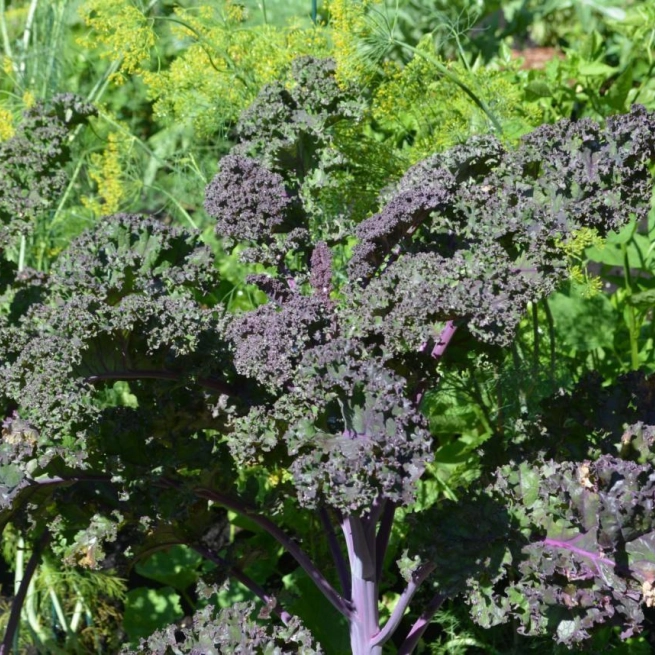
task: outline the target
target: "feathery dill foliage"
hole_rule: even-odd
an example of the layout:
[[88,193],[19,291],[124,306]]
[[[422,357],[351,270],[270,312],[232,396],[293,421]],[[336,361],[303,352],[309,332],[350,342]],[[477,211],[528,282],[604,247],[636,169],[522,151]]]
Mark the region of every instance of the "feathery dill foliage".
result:
[[[141,76],[154,103],[155,117],[166,123],[193,123],[199,136],[207,138],[223,132],[236,121],[241,111],[248,106],[264,84],[282,79],[294,58],[303,55],[325,56],[329,53],[328,37],[324,29],[299,22],[281,26],[249,23],[243,9],[230,0],[207,4],[193,8],[175,7],[171,13],[151,2],[143,12],[127,0],[90,0],[83,5],[82,13],[92,33],[87,39],[99,41],[103,48],[103,55],[117,62],[116,79],[125,79],[133,74]],[[173,52],[157,52],[157,35],[162,35],[175,44]],[[160,62],[155,66],[149,65],[154,55]]]
[[[388,63],[386,75],[374,92],[372,115],[380,130],[391,135],[406,148],[406,155],[413,164],[433,153],[465,141],[470,134],[487,134],[490,126],[488,117],[452,79],[443,75],[430,61],[416,55],[404,66]],[[473,68],[459,62],[442,62],[456,77],[484,99],[503,127],[504,139],[515,143],[519,137],[543,122],[540,107],[526,101],[522,85],[518,83],[518,64],[508,59]],[[436,57],[432,40],[428,36],[417,45],[418,51]]]
[[[304,56],[291,67],[292,83],[266,85],[237,124],[238,142],[207,189],[206,208],[225,243],[248,245],[241,256],[264,270],[248,279],[269,297],[265,305],[231,316],[217,300],[221,281],[210,253],[194,233],[132,215],[114,214],[76,240],[58,260],[50,275],[25,281],[29,293],[14,299],[15,321],[0,325],[0,385],[7,408],[18,410],[0,447],[0,520],[30,519],[34,532],[49,524],[65,557],[86,562],[81,544],[94,543],[93,561],[122,533],[136,549],[181,542],[196,547],[245,584],[287,626],[268,632],[249,621],[250,607],[199,615],[184,645],[234,643],[231,628],[245,628],[257,647],[296,640],[290,652],[314,647],[286,610],[259,584],[213,549],[207,534],[224,520],[217,505],[246,516],[285,548],[349,625],[352,652],[378,654],[397,629],[417,587],[431,577],[436,594],[423,615],[431,617],[445,598],[466,592],[492,608],[494,622],[509,620],[520,612],[511,592],[506,598],[494,585],[524,545],[543,538],[545,516],[536,516],[536,498],[558,498],[560,510],[586,493],[615,492],[617,512],[626,500],[605,473],[605,463],[634,488],[654,475],[650,460],[633,466],[599,459],[576,491],[572,463],[558,462],[551,481],[534,487],[533,498],[501,467],[496,487],[481,491],[476,506],[460,505],[462,522],[431,521],[427,509],[417,513],[422,528],[432,530],[398,564],[407,584],[388,623],[381,627],[377,605],[395,510],[411,507],[435,446],[420,404],[454,346],[468,354],[511,346],[526,307],[551,292],[567,275],[565,246],[584,228],[603,234],[647,213],[655,148],[655,116],[639,106],[601,127],[590,120],[562,122],[533,131],[511,149],[492,136],[480,137],[416,164],[399,177],[397,161],[384,162],[385,148],[359,128],[366,100],[340,83],[334,62]],[[586,600],[600,600],[606,558],[599,556],[577,575],[569,558],[620,540],[588,537],[595,524],[587,514],[582,528],[550,534],[541,545],[562,555],[547,571],[542,556],[516,565],[511,585],[526,592],[525,623],[540,612],[556,618],[530,625],[535,633],[556,625],[556,637],[568,644],[587,634]],[[319,515],[328,536],[336,522],[343,531],[348,563],[333,538],[329,540],[342,587],[339,593],[301,546],[274,522],[292,505]],[[638,599],[620,605],[620,584],[636,593],[642,569],[614,567],[611,580],[612,597],[597,619],[611,618],[628,635],[639,628]],[[373,167],[342,145],[341,134],[360,134],[363,153],[372,153]],[[655,534],[647,521],[629,541],[640,554]],[[400,651],[413,651],[427,623],[419,618]],[[82,501],[88,480],[103,489],[89,508]],[[176,637],[171,628],[151,641],[162,648]],[[276,486],[257,484],[260,474],[276,476]],[[650,483],[638,502],[650,512]],[[482,596],[471,580],[491,581]],[[430,544],[452,538],[446,546],[432,550]],[[462,554],[461,542],[478,545]],[[49,501],[32,503],[35,492]],[[484,610],[477,620],[490,623]]]
[[89,0],[80,7],[80,15],[92,32],[80,38],[80,45],[92,50],[100,42],[104,47],[101,57],[119,62],[118,69],[112,73],[112,79],[119,83],[125,81],[128,75],[139,72],[142,68],[143,63],[150,59],[152,49],[156,43],[156,36],[151,20],[136,6],[128,0]]

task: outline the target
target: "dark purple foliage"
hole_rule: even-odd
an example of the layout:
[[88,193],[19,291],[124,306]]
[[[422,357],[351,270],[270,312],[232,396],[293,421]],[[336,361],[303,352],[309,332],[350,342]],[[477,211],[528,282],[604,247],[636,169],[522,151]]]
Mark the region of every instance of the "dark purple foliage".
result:
[[36,217],[51,210],[54,203],[64,191],[68,178],[65,167],[71,157],[68,138],[74,128],[96,114],[96,109],[73,94],[58,94],[47,103],[39,102],[25,112],[15,136],[0,144],[0,240],[0,244],[19,233],[25,233],[33,229]]
[[289,231],[284,229],[292,214],[294,202],[285,187],[281,176],[266,169],[257,160],[237,155],[228,155],[221,160],[221,169],[208,186],[206,192],[205,208],[208,214],[216,219],[216,232],[218,236],[265,243],[270,240],[274,232]]
[[254,653],[273,653],[281,655],[319,655],[324,652],[319,644],[315,644],[310,632],[303,626],[297,617],[292,618],[288,625],[263,625],[254,618],[255,608],[253,603],[237,603],[231,607],[216,611],[211,604],[198,611],[193,617],[193,625],[180,629],[176,624],[152,634],[147,640],[142,640],[136,650],[125,649],[121,651],[124,655],[136,655],[140,653],[151,655],[165,655],[175,648],[174,652],[189,655],[206,655],[210,653],[228,653],[232,655],[250,655]]

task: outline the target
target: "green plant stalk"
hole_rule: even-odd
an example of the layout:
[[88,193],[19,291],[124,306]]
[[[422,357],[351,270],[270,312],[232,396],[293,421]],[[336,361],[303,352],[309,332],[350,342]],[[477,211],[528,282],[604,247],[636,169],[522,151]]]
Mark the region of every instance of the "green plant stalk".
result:
[[43,644],[47,643],[48,637],[40,621],[37,613],[36,604],[37,596],[34,583],[34,578],[32,577],[27,590],[24,607],[24,614],[30,628],[36,636],[39,641]]
[[[637,371],[640,368],[638,340],[640,331],[640,325],[637,316],[636,308],[627,301],[626,314],[630,345],[631,370]],[[627,248],[627,243],[622,243],[621,247],[624,263],[624,276],[627,298],[628,300],[633,295],[630,268],[629,256]]]
[[3,47],[3,51],[7,57],[13,60],[13,53],[7,29],[5,18],[6,9],[5,6],[5,0],[0,0],[0,33],[2,37]]
[[69,633],[69,627],[62,607],[51,579],[51,571],[48,565],[44,562],[41,567],[41,574],[44,582],[45,582],[53,607],[61,628],[65,633]]
[[21,272],[25,269],[26,245],[26,238],[23,233],[20,238],[19,256],[18,265],[18,271]]
[[199,227],[190,215],[179,202],[174,196],[161,187],[153,185],[149,185],[149,188],[160,192],[166,196],[176,207],[180,212],[187,222],[188,222],[192,229],[197,230],[199,229]]
[[53,225],[59,222],[61,213],[64,205],[66,202],[75,183],[83,164],[86,153],[83,153],[79,158],[70,180],[64,192],[49,224],[49,232],[51,235]]
[[[4,636],[0,648],[0,655],[9,655],[10,648],[15,642],[19,630],[20,619],[29,590],[33,585],[34,576],[42,552],[50,538],[50,533],[46,530],[35,544],[32,553],[26,566],[23,566],[24,562],[24,552],[20,557],[20,581],[16,590]],[[21,537],[18,543],[18,552],[24,551],[25,546],[25,540]],[[15,582],[19,572],[18,568],[16,572]],[[17,553],[17,565],[19,560]]]
[[78,598],[76,601],[70,623],[70,630],[72,633],[76,633],[80,625],[83,616],[84,610],[84,604],[82,600],[81,596],[78,591]]
[[26,53],[28,49],[32,33],[36,11],[38,6],[38,0],[32,0],[30,4],[22,39],[23,54],[21,62],[19,66],[19,73],[22,78],[24,89],[29,86],[26,79]]
[[54,25],[51,31],[51,43],[49,49],[49,54],[45,74],[43,80],[43,84],[42,95],[46,97],[49,84],[55,67],[56,53],[60,51],[60,42],[61,30],[63,23],[64,5],[65,3],[60,0],[52,9],[54,16]]
[[24,539],[21,535],[18,539],[15,561],[14,588],[14,595],[17,594],[24,576],[25,556],[25,543]]
[[[14,598],[18,595],[24,575],[25,561],[25,543],[24,539],[21,535],[18,540],[15,559],[14,590]],[[20,636],[20,622],[16,627],[12,645],[15,653],[18,653],[19,640]]]
[[[190,25],[181,19],[165,16],[157,17],[157,20],[172,22],[179,24],[195,34],[197,38],[197,43],[201,46],[207,57],[212,68],[219,74],[226,74],[227,70],[222,70],[216,66],[207,48],[202,42],[208,42],[206,38]],[[233,59],[225,49],[221,53],[224,59],[233,73],[235,79],[239,80],[246,88],[250,88],[250,84],[246,78],[238,72],[238,68]]]

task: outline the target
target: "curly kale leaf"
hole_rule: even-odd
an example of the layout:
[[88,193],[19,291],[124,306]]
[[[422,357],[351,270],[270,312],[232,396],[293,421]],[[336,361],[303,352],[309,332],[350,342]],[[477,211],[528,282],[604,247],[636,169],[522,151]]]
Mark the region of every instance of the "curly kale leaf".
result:
[[207,293],[216,283],[216,274],[207,248],[195,246],[195,236],[138,216],[119,215],[111,217],[75,241],[54,266],[41,303],[32,304],[16,325],[5,325],[0,334],[3,365],[1,373],[5,395],[18,406],[23,407],[38,427],[44,443],[85,430],[100,417],[102,403],[97,401],[96,387],[111,387],[116,380],[158,380],[172,384],[201,379],[206,386],[220,392],[227,391],[226,377],[232,369],[226,363],[223,319],[216,310],[203,304]]
[[324,342],[329,338],[332,319],[330,306],[323,298],[316,296],[303,296],[297,293],[289,296],[279,307],[273,304],[268,304],[235,318],[230,325],[228,332],[235,344],[234,362],[239,373],[250,377],[271,388],[283,388],[292,381],[297,366],[307,348]]
[[557,641],[570,645],[588,638],[592,629],[601,624],[620,626],[622,638],[627,638],[639,632],[644,618],[643,607],[651,607],[655,599],[653,591],[655,580],[655,470],[651,464],[638,464],[606,455],[594,461],[556,463],[551,460],[535,467],[524,464],[500,468],[493,490],[499,500],[507,505],[529,541],[521,550],[521,556],[507,570],[507,578],[493,587],[478,585],[471,598],[475,602],[481,598],[507,620],[510,616],[519,621],[522,633],[532,635],[552,631]]
[[94,107],[71,94],[58,94],[49,103],[39,102],[25,111],[23,119],[15,135],[0,145],[0,243],[4,243],[18,233],[26,233],[33,229],[36,218],[49,211],[64,191],[67,181],[66,164],[71,160],[68,137],[76,126],[86,121],[97,113]]
[[331,139],[328,128],[341,120],[361,118],[363,111],[360,95],[353,88],[344,88],[338,84],[335,76],[336,66],[333,60],[307,56],[294,59],[291,69],[293,84],[289,90],[280,81],[265,86],[250,107],[242,113],[236,129],[240,142],[235,151],[260,158],[275,170],[291,172],[292,177],[299,178],[316,165],[319,152],[330,144]]
[[206,189],[205,208],[208,214],[217,220],[216,233],[220,236],[262,243],[267,243],[275,232],[288,232],[294,227],[295,217],[299,212],[299,207],[285,187],[283,178],[279,174],[269,171],[256,160],[238,155],[228,155],[221,160],[221,169]]
[[268,405],[255,406],[249,414],[235,421],[233,434],[229,436],[230,448],[237,459],[245,462],[256,457],[256,453],[276,449],[282,457],[285,450],[300,504],[312,508],[322,504],[337,508],[350,515],[366,511],[379,496],[407,505],[413,501],[416,483],[431,458],[432,441],[424,418],[407,395],[407,383],[375,357],[369,356],[361,342],[336,338],[324,344],[307,349],[295,370],[293,383],[284,396]]
[[189,627],[170,626],[153,634],[147,640],[142,640],[136,650],[122,650],[123,655],[136,655],[141,652],[151,655],[164,655],[174,648],[176,653],[198,654],[271,655],[320,655],[323,651],[320,645],[316,644],[311,634],[296,617],[292,618],[287,625],[260,625],[253,617],[255,606],[251,603],[237,603],[231,607],[216,612],[213,606],[209,605],[197,612],[193,617],[193,624]]
[[460,319],[481,340],[506,346],[512,340],[515,326],[529,303],[550,293],[564,279],[567,269],[563,246],[584,226],[604,234],[625,224],[633,216],[644,217],[649,207],[651,177],[648,167],[655,152],[654,116],[637,106],[629,115],[612,118],[604,129],[590,121],[563,121],[534,130],[516,150],[505,150],[493,137],[481,137],[426,160],[411,168],[392,191],[387,192],[385,207],[356,227],[357,244],[349,265],[350,278],[363,288],[353,290],[353,301],[362,314],[361,329],[382,332],[390,325],[388,343],[401,351],[434,338],[441,326],[431,330],[431,324]]

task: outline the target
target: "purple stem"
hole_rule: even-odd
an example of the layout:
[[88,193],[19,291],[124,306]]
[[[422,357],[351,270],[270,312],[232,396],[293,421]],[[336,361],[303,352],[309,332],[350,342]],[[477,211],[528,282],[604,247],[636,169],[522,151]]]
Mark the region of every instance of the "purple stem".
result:
[[278,607],[278,603],[275,597],[270,595],[244,572],[231,564],[226,560],[204,546],[198,545],[193,545],[192,548],[202,556],[228,571],[229,575],[241,583],[255,595],[280,618],[284,625],[288,625],[292,617],[292,615]]
[[[103,381],[120,380],[128,380],[155,379],[177,381],[181,380],[183,376],[177,373],[170,371],[146,370],[122,370],[107,373],[92,375],[85,378],[85,382],[94,383]],[[239,394],[238,390],[226,383],[208,378],[197,378],[196,383],[201,386],[218,391],[223,394],[231,396],[236,396]]]
[[349,569],[340,546],[337,539],[332,522],[326,509],[322,506],[319,511],[319,516],[327,536],[328,543],[337,571],[343,595],[346,600],[350,600],[352,592],[352,583]]
[[373,539],[368,538],[366,528],[362,519],[355,516],[347,516],[342,522],[342,528],[346,542],[350,564],[352,579],[352,601],[353,611],[349,617],[351,650],[353,655],[382,655],[381,647],[373,644],[373,638],[379,632],[378,595],[378,586],[375,576],[376,569],[375,562],[375,544]]
[[446,598],[446,594],[436,594],[432,599],[424,611],[419,618],[414,624],[397,652],[397,655],[410,655],[416,647],[421,637],[429,625],[434,615],[438,610]]
[[378,496],[373,503],[371,509],[363,520],[365,526],[367,531],[367,538],[372,544],[374,541],[378,522],[384,511],[387,502],[383,497]]
[[396,506],[391,501],[387,501],[385,505],[377,534],[375,546],[376,552],[376,578],[379,583],[382,577],[384,561],[393,524]]
[[397,629],[408,606],[413,596],[420,586],[436,567],[432,562],[421,566],[412,574],[412,578],[398,600],[394,609],[390,617],[382,630],[374,636],[373,644],[381,646],[389,640]]
[[457,329],[457,326],[453,320],[448,320],[438,337],[430,356],[436,359],[436,358],[442,357],[445,351],[453,337]]
[[583,557],[591,559],[595,563],[596,567],[600,563],[607,564],[613,567],[616,567],[616,562],[610,559],[593,552],[582,549],[572,545],[572,542],[548,538],[547,538],[542,541],[543,545],[567,550]]
[[241,501],[206,488],[197,488],[195,491],[198,496],[211,500],[248,518],[267,532],[283,546],[305,571],[333,606],[348,619],[352,613],[351,604],[339,595],[302,549],[281,529],[267,518],[256,513],[245,505]]
[[86,477],[82,476],[76,476],[68,478],[57,476],[52,477],[43,477],[33,478],[31,481],[31,486],[60,486],[72,484],[80,482],[111,482],[111,478],[108,476],[90,476]]
[[43,550],[50,539],[50,533],[46,529],[34,545],[31,555],[26,567],[16,595],[13,600],[9,617],[5,633],[0,648],[0,655],[7,655],[11,652],[15,634],[18,628],[22,609],[31,580],[35,572]]

